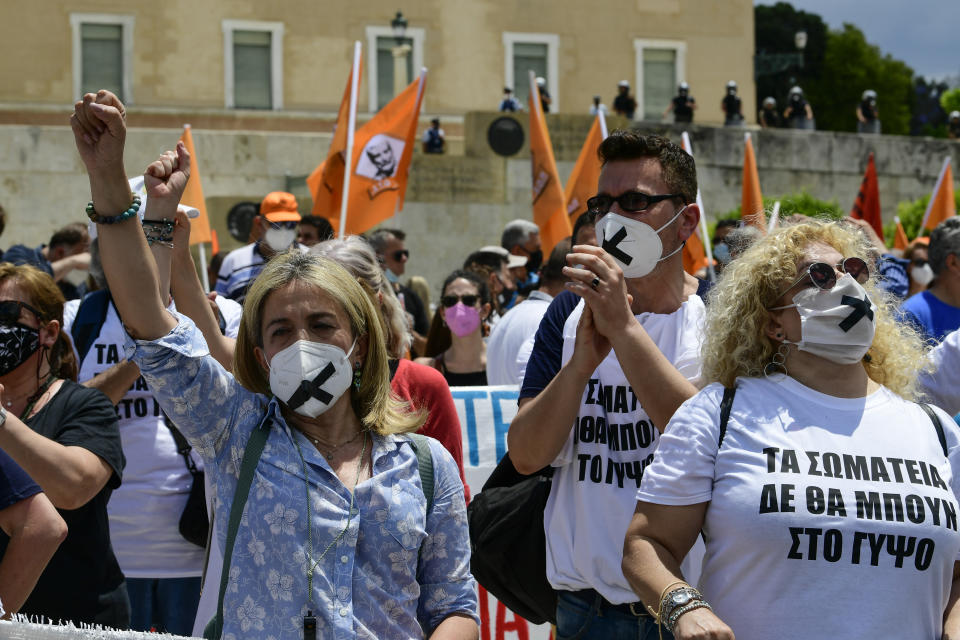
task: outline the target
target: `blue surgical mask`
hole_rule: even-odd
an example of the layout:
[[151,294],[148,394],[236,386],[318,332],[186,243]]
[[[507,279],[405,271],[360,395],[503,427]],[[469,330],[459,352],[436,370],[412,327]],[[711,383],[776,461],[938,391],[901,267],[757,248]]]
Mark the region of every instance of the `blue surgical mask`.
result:
[[388,281],[395,284],[399,281],[399,276],[393,272],[388,267],[385,271],[385,275]]

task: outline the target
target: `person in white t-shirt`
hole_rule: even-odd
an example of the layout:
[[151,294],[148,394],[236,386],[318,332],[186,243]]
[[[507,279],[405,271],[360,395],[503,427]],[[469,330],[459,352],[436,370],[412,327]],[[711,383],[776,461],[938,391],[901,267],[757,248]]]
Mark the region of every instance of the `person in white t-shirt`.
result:
[[[90,331],[90,344],[73,346],[78,362],[78,380],[86,386],[100,389],[116,404],[124,455],[129,463],[124,483],[113,492],[108,507],[111,542],[124,576],[131,605],[131,630],[144,631],[154,629],[180,635],[190,635],[199,601],[205,549],[184,539],[178,526],[194,480],[156,399],[142,378],[138,366],[124,358],[125,331],[112,300],[92,294],[83,300],[68,301],[64,309],[64,331],[73,335],[74,324],[103,319],[100,325]],[[173,234],[173,224],[146,221],[143,226],[159,271],[161,296],[175,309],[170,295]],[[242,311],[239,304],[220,295],[215,299],[220,323],[211,313],[211,331],[235,339]],[[183,267],[195,281],[203,312],[209,313],[187,246],[189,237],[188,208],[181,205],[178,214],[188,230],[180,240],[189,263]],[[90,273],[105,288],[98,247],[93,247]],[[142,197],[144,209],[147,198],[141,177],[130,184]],[[81,310],[81,304],[100,307],[92,316]],[[197,470],[204,469],[199,455],[189,454]],[[180,309],[196,318],[197,314],[188,309]],[[96,227],[91,225],[92,236],[96,237]],[[202,318],[196,321],[203,328]],[[216,352],[211,340],[211,352]]]
[[[703,355],[704,379],[711,383],[674,413],[637,494],[636,511],[625,539],[623,569],[632,587],[677,639],[759,640],[910,638],[929,640],[960,636],[960,616],[954,595],[960,587],[960,536],[957,519],[960,484],[960,430],[944,411],[914,403],[918,370],[924,365],[923,345],[914,329],[895,320],[893,303],[867,271],[868,248],[862,236],[835,223],[812,221],[784,228],[760,241],[728,265],[710,300]],[[706,549],[698,591],[684,581],[679,562],[702,530]],[[726,428],[722,427],[722,405],[730,399],[735,388]]]
[[622,542],[634,508],[636,490],[659,442],[660,432],[679,405],[696,392],[704,304],[698,294],[698,281],[683,271],[681,250],[686,239],[696,231],[699,217],[694,159],[666,138],[616,130],[598,147],[603,164],[598,183],[598,195],[588,200],[588,208],[597,212],[596,231],[601,247],[577,245],[567,257],[567,289],[555,298],[541,322],[520,393],[519,410],[508,431],[508,455],[519,473],[531,474],[550,464],[555,470],[544,516],[547,580],[558,592],[557,637],[591,639],[626,637],[653,640],[659,632],[621,572]]

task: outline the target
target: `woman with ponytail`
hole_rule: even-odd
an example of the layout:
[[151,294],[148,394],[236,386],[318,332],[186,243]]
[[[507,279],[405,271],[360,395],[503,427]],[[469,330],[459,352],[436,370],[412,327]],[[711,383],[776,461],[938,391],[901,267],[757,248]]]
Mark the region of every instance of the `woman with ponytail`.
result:
[[[69,338],[62,331],[64,298],[50,276],[30,266],[16,266],[0,263],[0,446],[43,490],[67,524],[69,534],[44,571],[20,613],[41,616],[54,622],[91,623],[122,629],[129,625],[129,603],[122,575],[110,543],[106,506],[112,490],[119,486],[124,462],[115,409],[104,393],[76,384],[76,361]],[[6,550],[9,537],[0,533],[0,556]],[[119,354],[102,353],[101,357],[112,358]]]

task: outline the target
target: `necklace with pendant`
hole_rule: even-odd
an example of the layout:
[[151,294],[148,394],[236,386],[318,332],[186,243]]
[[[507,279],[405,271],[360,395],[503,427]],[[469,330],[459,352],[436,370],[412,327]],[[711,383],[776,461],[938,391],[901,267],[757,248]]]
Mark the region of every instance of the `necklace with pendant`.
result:
[[336,445],[330,446],[323,444],[320,440],[309,435],[306,436],[324,456],[327,459],[331,458],[336,451],[349,444],[356,441],[364,431],[360,430],[354,436],[347,440]]

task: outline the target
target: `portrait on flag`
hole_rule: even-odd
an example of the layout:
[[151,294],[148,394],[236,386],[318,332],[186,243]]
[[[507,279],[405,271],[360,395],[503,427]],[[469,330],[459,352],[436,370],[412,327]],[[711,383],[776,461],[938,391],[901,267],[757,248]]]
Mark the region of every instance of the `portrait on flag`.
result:
[[383,134],[377,134],[368,141],[361,154],[356,169],[356,174],[370,179],[379,180],[394,177],[397,172],[399,161],[402,155],[405,144],[403,140]]

